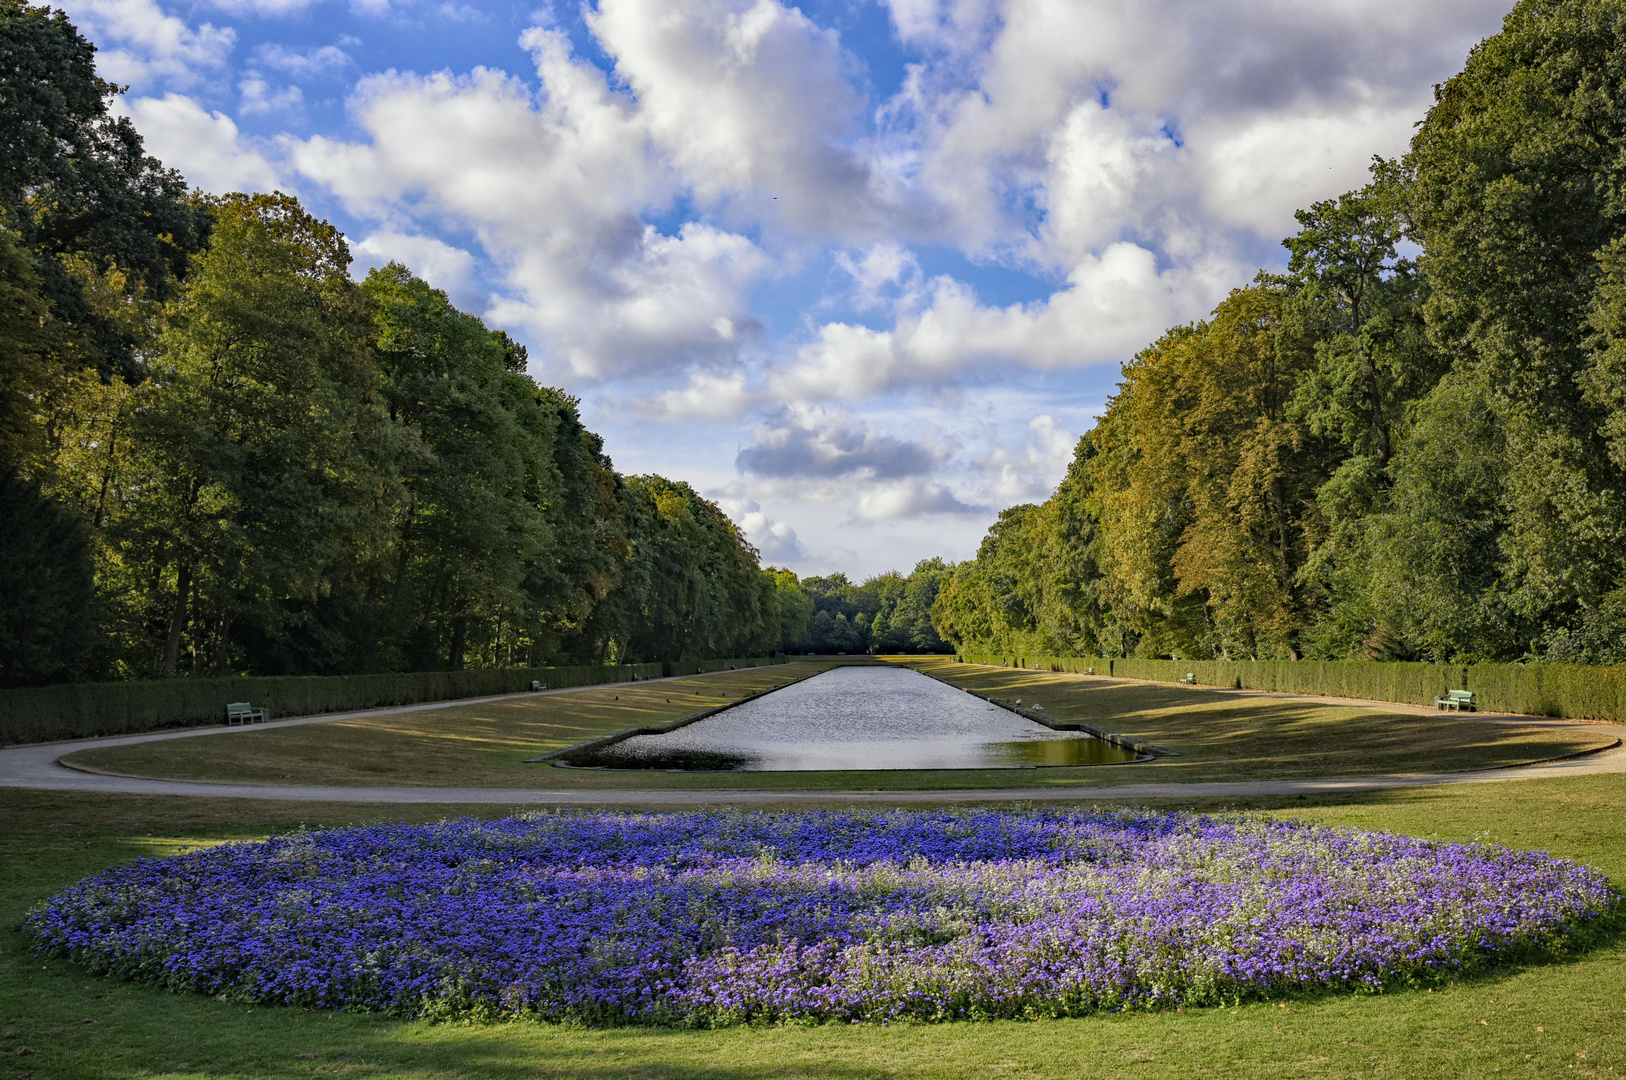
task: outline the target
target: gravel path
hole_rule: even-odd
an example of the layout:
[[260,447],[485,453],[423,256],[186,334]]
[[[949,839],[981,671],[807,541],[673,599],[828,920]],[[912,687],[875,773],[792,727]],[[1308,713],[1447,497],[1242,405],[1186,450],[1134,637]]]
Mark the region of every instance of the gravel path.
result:
[[[1487,723],[1539,724],[1598,734],[1614,740],[1612,746],[1552,762],[1479,771],[1402,774],[1328,779],[1185,783],[1157,782],[1111,786],[1082,785],[918,791],[692,790],[578,790],[270,785],[179,781],[101,775],[71,769],[57,762],[62,755],[81,750],[460,706],[499,698],[484,698],[282,720],[251,727],[210,727],[16,747],[0,748],[0,788],[387,804],[637,805],[746,805],[800,803],[930,803],[1008,801],[1136,800],[1154,798],[1233,798],[1377,790],[1448,784],[1500,782],[1585,775],[1626,773],[1626,745],[1621,745],[1619,725],[1482,714],[1475,717]],[[1340,705],[1376,705],[1410,712],[1412,707],[1324,698],[1305,698]]]

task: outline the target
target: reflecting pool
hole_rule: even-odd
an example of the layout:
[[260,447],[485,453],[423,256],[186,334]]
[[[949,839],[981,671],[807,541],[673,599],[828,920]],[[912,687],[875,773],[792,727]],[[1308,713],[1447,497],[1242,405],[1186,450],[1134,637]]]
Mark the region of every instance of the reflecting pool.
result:
[[838,667],[666,734],[635,736],[617,743],[568,756],[559,763],[584,768],[761,771],[1027,768],[1121,763],[1138,760],[1139,754],[1083,733],[1053,730],[909,669],[878,667]]

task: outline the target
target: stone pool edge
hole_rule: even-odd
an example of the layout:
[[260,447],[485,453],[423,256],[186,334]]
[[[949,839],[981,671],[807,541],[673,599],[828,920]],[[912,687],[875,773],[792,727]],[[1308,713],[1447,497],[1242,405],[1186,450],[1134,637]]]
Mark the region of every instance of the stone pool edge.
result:
[[522,763],[550,763],[568,756],[609,746],[639,735],[656,735],[668,733],[794,685],[832,669],[823,668],[784,683],[725,704],[698,712],[663,725],[630,728],[565,748],[522,760]]
[[1055,721],[1035,711],[972,689],[956,685],[929,672],[914,667],[914,670],[958,691],[966,693],[1053,730],[1083,732],[1101,740],[1147,756],[1142,761],[1168,756],[1181,756],[1178,752],[1135,740],[1081,721],[1071,722]]

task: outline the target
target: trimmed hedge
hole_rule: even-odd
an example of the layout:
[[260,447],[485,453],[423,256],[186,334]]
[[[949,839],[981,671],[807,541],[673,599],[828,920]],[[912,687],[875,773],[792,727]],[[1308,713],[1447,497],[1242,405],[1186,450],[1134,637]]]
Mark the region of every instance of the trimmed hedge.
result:
[[337,676],[179,678],[0,690],[0,745],[136,733],[166,727],[220,724],[228,702],[247,701],[267,709],[274,718],[526,692],[535,680],[550,688],[575,687],[784,663],[783,658],[748,658],[693,662],[499,669]]
[[1476,707],[1491,711],[1510,712],[1578,719],[1602,719],[1619,722],[1626,721],[1626,667],[1600,667],[1566,664],[1499,665],[1481,664],[1468,667],[1466,688],[1474,692]]
[[1093,667],[1097,674],[1174,683],[1190,672],[1198,685],[1428,705],[1451,688],[1472,690],[1479,710],[1580,719],[1626,720],[1626,668],[1559,664],[1486,664],[1472,665],[1346,661],[1243,661],[1022,657],[1006,655],[960,654],[961,662],[1079,673]]

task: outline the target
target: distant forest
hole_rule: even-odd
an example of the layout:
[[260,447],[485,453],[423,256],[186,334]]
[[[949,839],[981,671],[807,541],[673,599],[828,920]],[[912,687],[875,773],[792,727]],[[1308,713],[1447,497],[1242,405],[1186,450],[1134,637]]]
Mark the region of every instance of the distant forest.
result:
[[975,557],[946,576],[933,618],[944,639],[969,650],[1047,655],[1626,663],[1626,6],[1616,0],[1524,0],[1443,85],[1401,160],[1374,160],[1369,186],[1299,211],[1286,275],[1262,275],[1230,295],[1206,321],[1173,328],[1127,363],[1117,392],[1050,500],[1003,511]]

